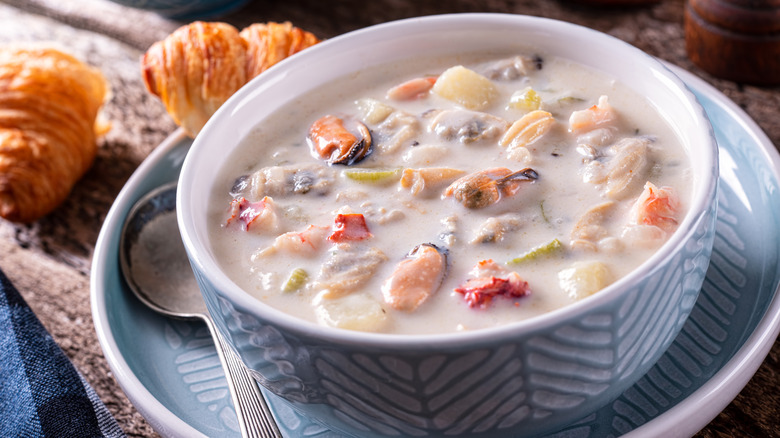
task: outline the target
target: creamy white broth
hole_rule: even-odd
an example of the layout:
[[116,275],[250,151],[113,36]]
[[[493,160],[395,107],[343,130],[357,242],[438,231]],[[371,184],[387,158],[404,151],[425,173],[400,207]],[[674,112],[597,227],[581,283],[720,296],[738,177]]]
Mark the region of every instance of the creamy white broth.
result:
[[[689,198],[690,176],[687,156],[668,126],[643,98],[602,74],[561,59],[542,55],[542,70],[530,69],[527,75],[515,80],[492,80],[499,92],[490,105],[478,110],[504,119],[508,126],[529,111],[506,107],[513,93],[530,86],[541,96],[541,109],[550,112],[555,120],[551,129],[528,147],[531,157],[521,162],[508,158],[508,149],[497,144],[500,137],[465,145],[457,140],[447,141],[427,128],[436,111],[463,107],[430,91],[425,98],[402,101],[386,99],[387,90],[409,79],[438,74],[459,64],[479,73],[489,64],[515,55],[483,55],[420,61],[363,71],[328,87],[300,98],[257,126],[238,148],[226,168],[219,170],[219,178],[210,202],[211,244],[224,270],[241,288],[281,311],[318,323],[379,332],[414,334],[472,330],[526,319],[580,300],[563,288],[559,274],[577,262],[598,261],[610,271],[604,287],[636,268],[664,242],[661,238],[642,245],[622,236],[631,207],[642,192],[644,180],[613,206],[607,218],[599,224],[608,236],[587,248],[573,244],[572,228],[590,208],[609,200],[603,185],[583,181],[586,165],[593,162],[577,151],[578,137],[568,131],[570,113],[596,105],[604,95],[618,116],[612,140],[594,149],[603,151],[623,139],[650,136],[647,181],[674,188],[680,201],[678,222],[682,220]],[[341,298],[322,298],[322,286],[317,286],[319,273],[335,244],[328,242],[310,257],[281,250],[263,252],[283,233],[304,231],[309,225],[331,227],[338,212],[363,213],[372,237],[352,244],[358,253],[369,248],[380,250],[383,259],[369,280]],[[378,123],[364,123],[373,133],[374,144],[371,155],[351,166],[329,165],[312,154],[306,138],[311,123],[328,114],[366,119],[357,102],[368,97],[414,116],[420,122],[420,131],[389,153]],[[384,183],[359,182],[344,176],[345,171],[368,168],[390,170],[442,166],[472,172],[504,166],[514,171],[529,167],[539,174],[537,181],[521,183],[518,192],[484,208],[470,210],[450,197],[441,199],[442,193],[455,177],[415,195],[395,177]],[[317,191],[271,196],[277,216],[276,226],[245,230],[234,220],[225,225],[230,216],[231,190],[237,178],[271,166],[311,166],[320,166],[335,179],[325,195]],[[382,284],[393,274],[397,264],[416,246],[427,242],[447,251],[447,271],[439,288],[414,311],[398,311],[383,301]],[[453,291],[467,281],[474,264],[487,258],[526,281],[531,294],[520,298],[496,297],[484,306],[470,307],[462,294]],[[498,242],[472,243],[483,221],[511,214],[513,227]],[[563,248],[521,264],[504,264],[534,247],[550,243],[557,238]],[[281,291],[291,272],[298,267],[309,273],[305,286],[293,292]],[[368,303],[382,323],[351,316],[329,320],[322,315],[325,307],[335,314],[361,313]],[[242,192],[250,201],[260,201],[262,194]]]

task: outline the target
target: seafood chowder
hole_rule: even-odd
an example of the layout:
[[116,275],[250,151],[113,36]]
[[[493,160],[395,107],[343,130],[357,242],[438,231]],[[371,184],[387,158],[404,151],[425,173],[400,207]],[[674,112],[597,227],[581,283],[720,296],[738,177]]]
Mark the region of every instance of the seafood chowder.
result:
[[643,97],[607,76],[566,60],[542,54],[478,55],[424,60],[362,72],[295,101],[256,127],[222,170],[209,204],[210,244],[227,275],[246,291],[281,311],[328,326],[354,330],[402,334],[439,333],[481,329],[531,318],[593,295],[640,265],[672,235],[687,210],[691,180],[689,159],[671,129]]

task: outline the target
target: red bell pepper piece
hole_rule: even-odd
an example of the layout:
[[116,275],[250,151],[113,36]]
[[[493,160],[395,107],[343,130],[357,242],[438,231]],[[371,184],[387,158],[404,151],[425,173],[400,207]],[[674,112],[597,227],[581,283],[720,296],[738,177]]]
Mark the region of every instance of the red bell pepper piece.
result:
[[491,276],[470,279],[462,286],[455,289],[455,292],[463,294],[465,299],[471,308],[477,307],[486,308],[495,296],[503,296],[509,298],[517,298],[526,296],[530,294],[530,290],[527,282],[523,280],[517,273],[511,272],[506,278]]
[[372,236],[366,224],[364,216],[361,214],[338,214],[335,219],[334,226],[334,231],[327,239],[333,242],[340,243],[346,241],[353,241],[366,239]]

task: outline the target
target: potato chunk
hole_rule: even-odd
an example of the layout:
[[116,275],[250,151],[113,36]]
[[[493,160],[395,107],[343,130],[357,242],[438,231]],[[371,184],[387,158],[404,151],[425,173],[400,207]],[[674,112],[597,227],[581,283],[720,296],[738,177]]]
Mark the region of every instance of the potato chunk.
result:
[[476,110],[480,110],[487,107],[497,97],[498,92],[491,80],[469,69],[462,66],[454,66],[443,72],[436,82],[433,88],[433,92],[446,99],[451,100],[469,109]]
[[388,322],[388,318],[380,303],[372,298],[360,293],[348,295],[337,299],[329,299],[321,297],[315,298],[316,314],[320,323],[329,326],[351,330],[373,332],[381,330]]
[[558,275],[560,287],[572,298],[577,300],[585,298],[601,290],[612,282],[612,275],[609,269],[604,263],[597,261],[591,261],[589,262],[576,262],[569,268],[560,271]]
[[391,106],[384,103],[378,100],[369,98],[363,98],[355,102],[362,115],[364,122],[374,125],[378,124],[385,120],[395,109]]

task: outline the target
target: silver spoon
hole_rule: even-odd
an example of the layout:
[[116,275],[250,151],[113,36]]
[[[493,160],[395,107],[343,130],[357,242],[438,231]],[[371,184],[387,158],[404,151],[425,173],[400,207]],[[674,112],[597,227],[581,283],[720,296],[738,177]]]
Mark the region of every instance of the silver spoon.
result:
[[129,287],[142,302],[160,313],[177,318],[199,319],[206,323],[216,345],[219,358],[222,363],[243,438],[278,438],[282,436],[256,382],[214,326],[189,264],[176,221],[176,182],[159,187],[148,193],[134,204],[125,221],[120,238],[119,258],[122,272]]

